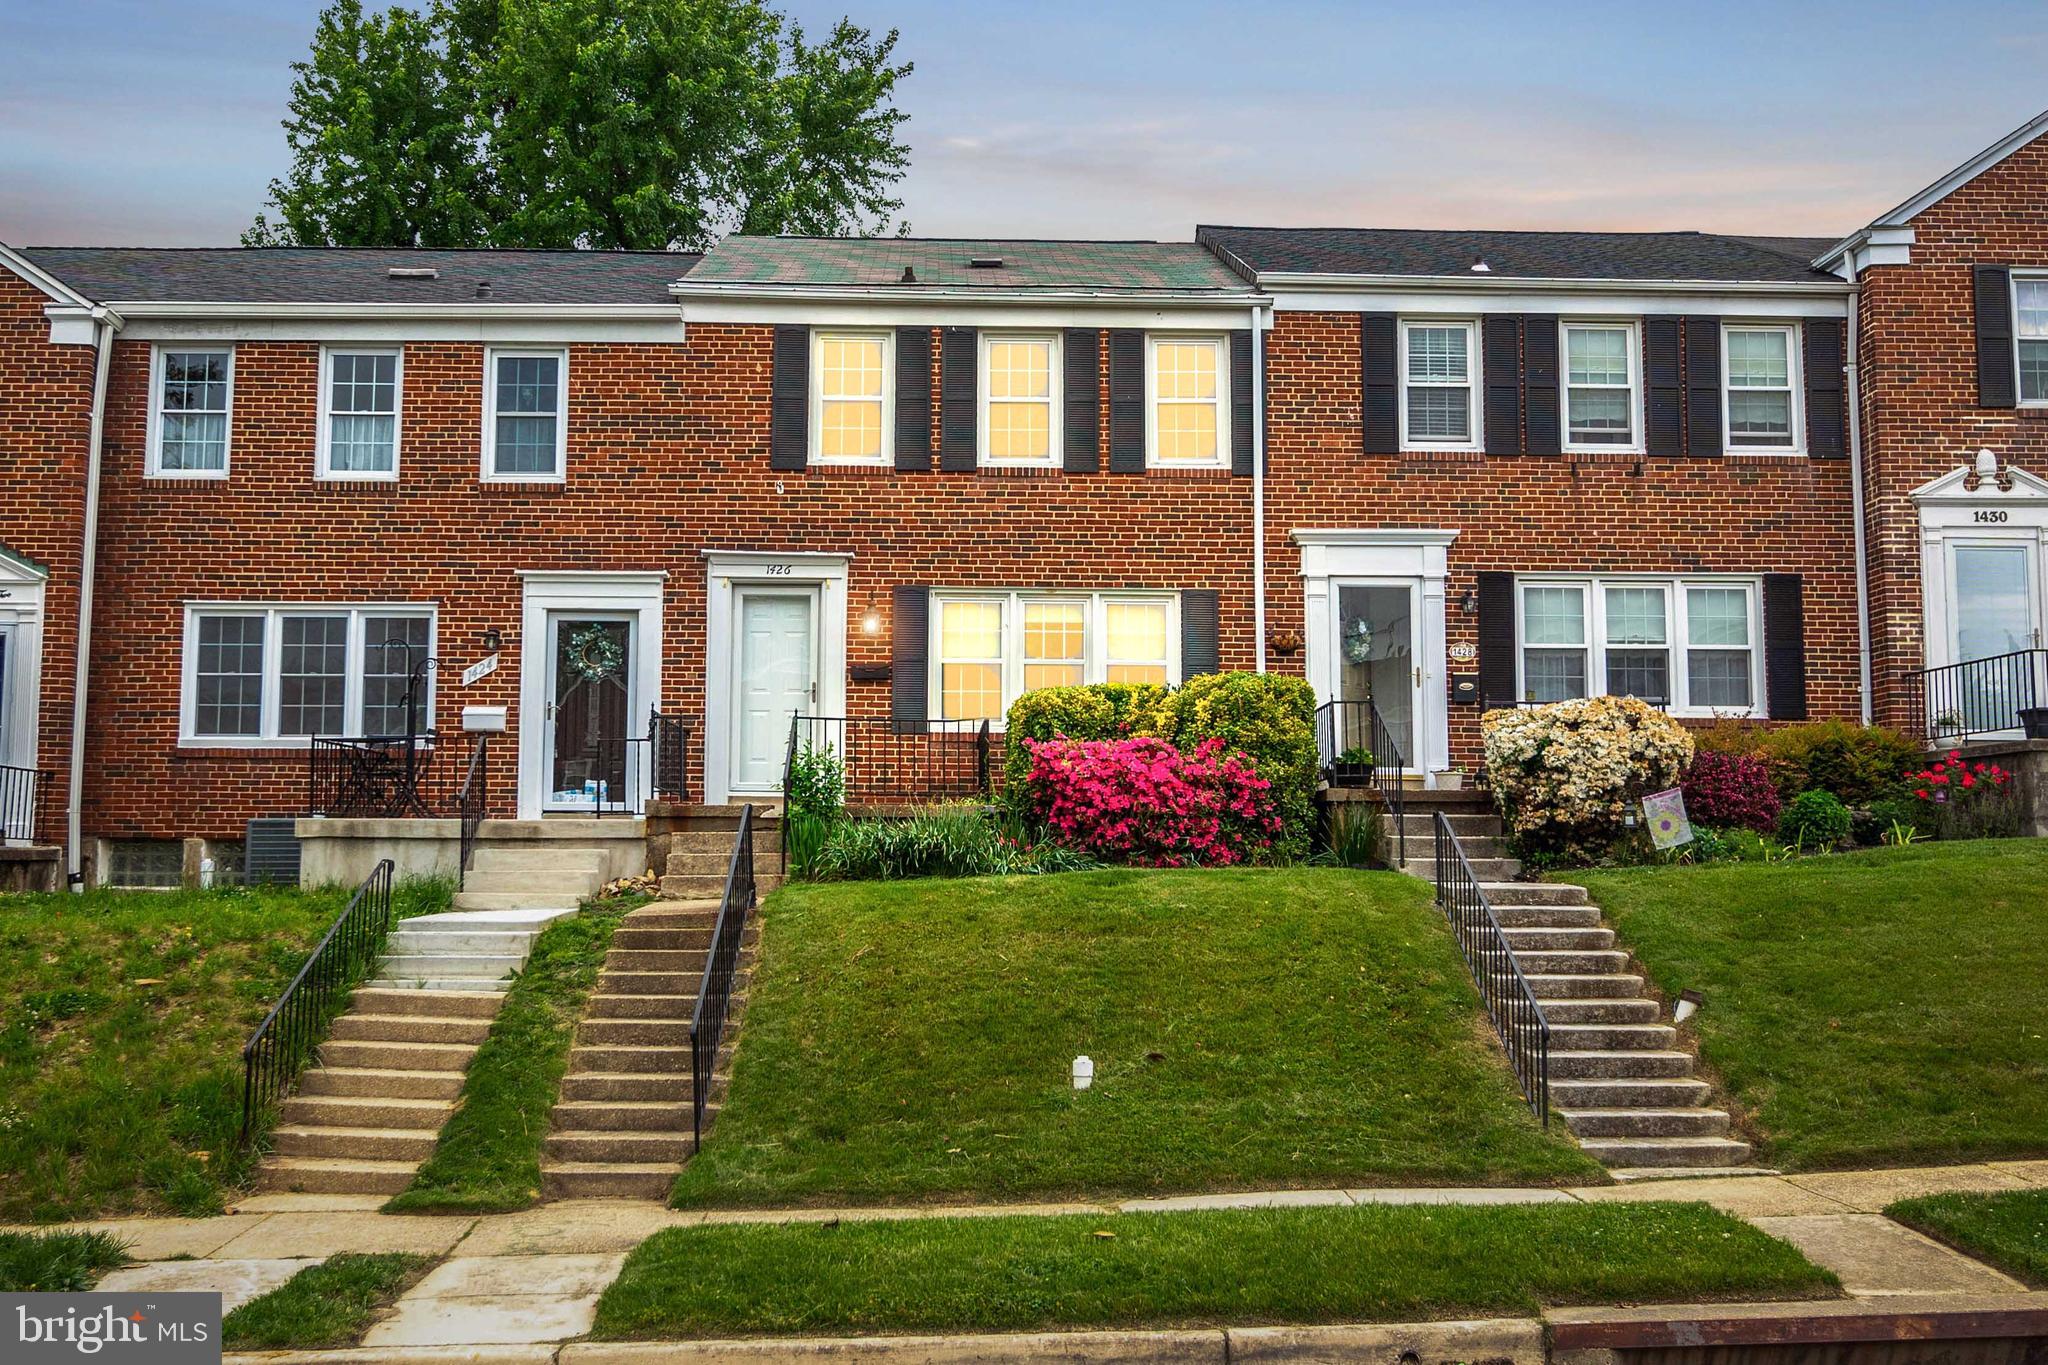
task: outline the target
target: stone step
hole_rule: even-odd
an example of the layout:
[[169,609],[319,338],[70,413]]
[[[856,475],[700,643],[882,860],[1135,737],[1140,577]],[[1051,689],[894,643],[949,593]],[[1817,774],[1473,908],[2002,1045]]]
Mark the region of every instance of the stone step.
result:
[[538,819],[489,819],[481,823],[478,837],[485,847],[503,842],[556,842],[563,841],[606,844],[616,840],[645,839],[645,823],[642,817],[621,814],[608,816],[550,816]]
[[666,1201],[680,1169],[680,1163],[620,1163],[544,1162],[542,1166],[543,1196],[551,1200],[574,1199],[632,1199]]
[[[708,876],[718,878],[721,884],[730,870],[733,849],[729,840],[723,848],[711,849],[679,849],[672,844],[664,876]],[[755,851],[757,876],[762,869],[763,852],[757,847]]]
[[463,1072],[477,1049],[471,1045],[339,1040],[331,1039],[319,1045],[318,1054],[321,1066],[365,1068],[414,1071]]
[[[1487,837],[1498,838],[1503,835],[1503,822],[1496,811],[1482,810],[1445,812],[1452,832],[1463,842],[1469,838]],[[1433,837],[1434,829],[1433,815],[1427,811],[1407,809],[1403,817],[1407,833],[1411,843],[1418,837]],[[1386,818],[1391,822],[1393,817],[1389,814]]]
[[1494,905],[1495,920],[1504,928],[1578,928],[1601,927],[1602,913],[1597,906]]
[[[1467,858],[1476,864],[1481,860],[1512,858],[1505,839],[1497,834],[1474,834],[1461,831],[1454,831]],[[1408,861],[1434,866],[1434,832],[1430,829],[1411,829],[1408,835],[1406,851]],[[1390,819],[1387,823],[1388,836],[1392,839],[1392,825]]]
[[673,1133],[688,1132],[692,1122],[691,1107],[687,1101],[641,1101],[619,1100],[597,1101],[565,1099],[554,1106],[551,1117],[556,1129],[566,1132],[620,1131]]
[[388,954],[379,959],[379,983],[444,978],[465,978],[475,981],[499,980],[516,972],[524,965],[526,955],[523,951],[519,954],[431,955]]
[[714,920],[720,907],[720,901],[713,899],[679,899],[658,901],[629,912],[625,918],[627,923],[635,927],[690,927]]
[[1706,1083],[1689,1077],[1653,1079],[1599,1078],[1564,1078],[1553,1075],[1550,1086],[1551,1103],[1560,1109],[1633,1108],[1680,1108],[1702,1104],[1709,1098],[1710,1089]]
[[1720,1137],[1650,1137],[1646,1138],[1593,1138],[1579,1140],[1581,1148],[1608,1166],[1647,1167],[1675,1167],[1738,1166],[1750,1160],[1751,1148],[1746,1142]]
[[578,1043],[589,1046],[614,1046],[686,1048],[690,1045],[690,1021],[686,1016],[678,1019],[612,1018],[586,1018],[579,1027],[576,1036]]
[[1545,1018],[1554,1026],[1562,1024],[1645,1024],[1657,1022],[1661,1016],[1661,1006],[1654,1000],[1639,998],[1594,998],[1590,999],[1552,999],[1544,1001],[1542,1007]]
[[438,1140],[438,1130],[391,1129],[326,1126],[279,1126],[272,1134],[274,1152],[279,1156],[421,1163],[431,1155]]
[[485,1019],[428,1015],[388,1015],[351,1012],[334,1019],[328,1036],[336,1040],[481,1044],[488,1035],[492,1023]]
[[559,1090],[563,1102],[649,1103],[679,1103],[687,1106],[692,1096],[693,1082],[691,1073],[687,1069],[681,1072],[655,1073],[635,1073],[629,1072],[568,1074],[564,1077]]
[[692,1053],[687,1047],[586,1046],[579,1044],[571,1047],[568,1064],[570,1073],[657,1073],[680,1072],[687,1075],[692,1070]]
[[507,843],[483,842],[476,849],[471,874],[523,871],[565,871],[601,876],[609,864],[609,856],[603,849],[553,846],[551,842]]
[[455,910],[514,910],[534,908],[575,910],[581,898],[567,894],[544,895],[504,891],[474,891],[464,890],[456,893],[450,902]]
[[[1468,851],[1467,861],[1474,877],[1487,884],[1513,881],[1522,872],[1522,865],[1513,858],[1485,858],[1471,856]],[[1408,859],[1398,869],[1409,875],[1425,880],[1434,880],[1436,868],[1433,855],[1418,856],[1415,848],[1411,843]]]
[[463,1072],[435,1071],[428,1072],[383,1068],[324,1066],[310,1069],[302,1074],[299,1084],[300,1096],[349,1097],[371,1100],[453,1100],[459,1095],[463,1082]]
[[1589,903],[1586,887],[1566,883],[1513,881],[1509,882],[1481,883],[1483,889],[1493,907],[1532,905],[1585,905]]
[[302,1093],[285,1101],[280,1108],[280,1122],[298,1127],[319,1125],[379,1129],[413,1129],[437,1133],[454,1107],[451,1099],[421,1099],[379,1096],[308,1094]]
[[610,948],[604,964],[604,972],[678,972],[701,971],[707,954],[708,944],[691,948]]
[[503,994],[496,992],[433,992],[376,986],[365,986],[355,991],[351,998],[350,1010],[371,1014],[388,1016],[411,1015],[491,1020],[503,1005]]
[[696,1006],[696,994],[672,994],[594,994],[587,998],[584,1018],[588,1020],[613,1019],[652,1019],[689,1021]]
[[1627,954],[1616,950],[1533,951],[1516,950],[1515,955],[1517,964],[1525,976],[1544,975],[1613,975],[1623,973],[1628,965]]
[[1551,1051],[1620,1051],[1632,1049],[1671,1050],[1676,1043],[1676,1030],[1670,1026],[1656,1023],[1634,1024],[1606,1023],[1553,1023],[1551,1033]]
[[583,870],[572,868],[494,868],[488,871],[472,869],[463,880],[463,891],[476,894],[505,893],[522,895],[531,903],[577,902],[595,895],[603,886],[605,879],[599,869]]
[[1549,1055],[1549,1072],[1552,1078],[1660,1079],[1689,1077],[1694,1061],[1690,1054],[1680,1051],[1661,1051],[1648,1049],[1563,1051],[1553,1048]]
[[1703,1107],[1560,1109],[1559,1113],[1574,1136],[1581,1138],[1712,1137],[1724,1136],[1730,1129],[1730,1117],[1725,1111]]
[[701,982],[702,962],[689,971],[601,971],[595,986],[595,993],[613,995],[688,995],[694,1000]]
[[393,1195],[405,1189],[411,1182],[419,1163],[411,1161],[350,1160],[327,1158],[284,1157],[267,1160],[257,1175],[256,1189],[268,1192],[299,1192],[329,1194],[368,1194]]
[[1615,939],[1613,931],[1603,927],[1503,926],[1502,933],[1509,946],[1519,954],[1523,951],[1552,951],[1607,950],[1613,947]]
[[388,980],[380,978],[377,984],[380,989],[401,990],[410,993],[448,992],[457,993],[490,994],[497,996],[502,1003],[503,995],[509,988],[512,978],[508,976],[489,980],[476,977],[428,977],[405,980]]
[[1523,963],[1523,972],[1531,993],[1540,1000],[1557,999],[1607,999],[1639,996],[1643,987],[1643,977],[1626,973],[1570,973],[1538,972]]
[[[733,828],[703,828],[678,830],[668,835],[670,856],[723,853],[729,857],[735,844],[737,829]],[[753,847],[757,861],[765,855],[773,856],[781,851],[781,836],[779,826],[757,824],[753,833]]]
[[678,1167],[691,1152],[692,1138],[688,1133],[629,1131],[578,1130],[551,1132],[544,1141],[544,1153],[548,1159],[563,1162],[675,1163]]
[[396,955],[526,955],[538,931],[522,927],[505,929],[456,925],[402,926],[393,929],[387,940],[387,951]]
[[678,925],[644,924],[627,920],[614,931],[609,947],[610,954],[629,949],[682,950],[709,948],[716,922],[710,915],[691,923]]

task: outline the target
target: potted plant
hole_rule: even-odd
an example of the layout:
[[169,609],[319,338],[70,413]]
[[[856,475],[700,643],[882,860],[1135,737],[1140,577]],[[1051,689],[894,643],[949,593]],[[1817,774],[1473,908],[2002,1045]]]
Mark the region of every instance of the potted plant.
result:
[[2018,714],[2025,738],[2031,740],[2048,740],[2048,706],[2020,707]]
[[1374,773],[1375,761],[1372,751],[1363,745],[1353,745],[1336,756],[1329,769],[1328,781],[1331,786],[1346,787],[1371,785]]

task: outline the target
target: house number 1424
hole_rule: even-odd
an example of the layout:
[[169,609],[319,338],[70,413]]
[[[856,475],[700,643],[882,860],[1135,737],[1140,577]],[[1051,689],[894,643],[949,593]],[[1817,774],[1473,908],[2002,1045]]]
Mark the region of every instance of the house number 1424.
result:
[[2005,523],[2008,519],[2008,512],[2001,510],[1974,510],[1973,515],[1973,521],[1979,524],[1994,523]]

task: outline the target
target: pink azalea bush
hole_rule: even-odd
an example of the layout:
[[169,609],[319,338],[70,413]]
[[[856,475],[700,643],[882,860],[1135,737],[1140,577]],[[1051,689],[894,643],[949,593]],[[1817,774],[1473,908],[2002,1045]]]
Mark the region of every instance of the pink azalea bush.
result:
[[1031,809],[1052,841],[1105,861],[1157,867],[1226,866],[1264,858],[1281,832],[1282,822],[1270,783],[1241,752],[1224,753],[1221,740],[1206,740],[1185,753],[1163,738],[1135,737],[1115,740],[1024,740],[1030,758],[1025,782]]
[[1696,823],[1712,826],[1734,826],[1765,832],[1776,830],[1782,803],[1767,762],[1759,756],[1699,749],[1681,785],[1688,815]]

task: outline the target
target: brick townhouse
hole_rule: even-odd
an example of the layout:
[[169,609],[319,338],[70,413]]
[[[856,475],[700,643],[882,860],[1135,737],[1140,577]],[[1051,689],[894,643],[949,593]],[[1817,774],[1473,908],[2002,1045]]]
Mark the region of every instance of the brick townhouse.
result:
[[[331,741],[435,732],[413,794],[440,803],[459,774],[459,731],[493,728],[493,814],[630,811],[655,784],[710,805],[779,794],[792,717],[846,749],[859,795],[915,797],[967,779],[1009,701],[1033,686],[1259,668],[1308,677],[1347,743],[1366,698],[1418,782],[1473,768],[1484,706],[1626,691],[1694,719],[1864,716],[1956,732],[2007,728],[2037,665],[2048,492],[2038,419],[2048,406],[2048,238],[2038,120],[1844,241],[1682,233],[1539,233],[1201,227],[1191,243],[730,238],[707,254],[0,248],[0,771],[51,773],[37,816],[0,802],[12,842],[63,846],[72,871],[123,882],[174,879],[185,837],[233,844],[248,818],[317,808]],[[1926,717],[1930,667],[1975,688]],[[1992,693],[1963,661],[2018,654]],[[77,707],[81,629],[91,666]]]

